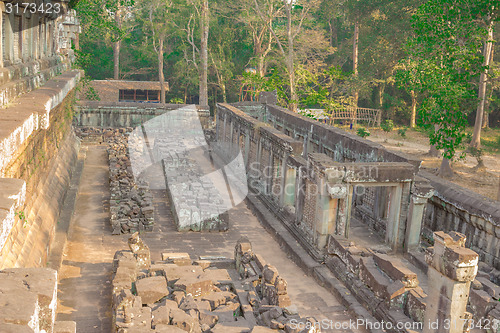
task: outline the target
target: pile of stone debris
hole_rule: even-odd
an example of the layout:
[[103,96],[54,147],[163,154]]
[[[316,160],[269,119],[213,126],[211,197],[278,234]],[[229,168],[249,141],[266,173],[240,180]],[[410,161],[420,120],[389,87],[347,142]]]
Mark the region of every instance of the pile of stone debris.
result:
[[128,141],[126,136],[112,136],[113,140],[108,140],[108,148],[110,179],[110,189],[111,195],[110,202],[111,222],[113,229],[113,234],[128,233],[133,233],[139,230],[152,231],[154,224],[154,210],[152,202],[152,195],[149,190],[149,185],[146,181],[139,179],[135,179],[132,172],[128,149]]
[[149,190],[149,183],[142,179],[136,179],[133,175],[129,153],[130,150],[128,137],[133,128],[100,128],[87,127],[75,129],[76,134],[81,138],[88,141],[101,142],[106,142],[109,160],[110,182],[110,189],[111,195],[110,199],[111,225],[113,229],[113,234],[129,233],[133,233],[140,230],[152,231],[154,226],[154,210],[152,202],[152,195]]
[[240,240],[235,249],[236,261],[222,258],[202,258],[193,262],[187,253],[162,253],[162,261],[151,263],[149,249],[135,232],[129,239],[130,251],[119,251],[115,253],[114,264],[115,274],[112,282],[113,290],[113,327],[115,332],[129,333],[138,332],[222,332],[226,333],[241,332],[319,332],[317,322],[311,318],[301,318],[291,303],[286,291],[287,284],[274,267],[266,264],[261,257],[252,253],[251,246],[247,239]]

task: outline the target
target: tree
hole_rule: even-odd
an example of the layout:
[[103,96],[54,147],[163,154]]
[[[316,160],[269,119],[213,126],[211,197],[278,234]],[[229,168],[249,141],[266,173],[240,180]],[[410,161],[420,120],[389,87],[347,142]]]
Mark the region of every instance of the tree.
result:
[[[113,51],[114,57],[113,55],[114,63],[114,73],[113,78],[118,81],[120,74],[120,65],[119,67],[120,60],[120,56],[121,38],[117,35],[113,44]],[[118,32],[121,32],[122,24],[121,25],[122,6],[120,2],[121,1],[118,1],[116,7],[114,16],[115,18],[116,25]]]
[[165,104],[165,91],[164,64],[165,42],[174,27],[173,22],[173,13],[175,12],[173,0],[142,0],[141,4],[142,8],[142,18],[147,29],[151,32],[153,47],[157,54],[158,62],[158,77],[160,84],[160,102]]
[[208,0],[202,0],[201,7],[201,13],[200,18],[201,26],[200,31],[201,35],[200,40],[201,40],[200,55],[201,62],[200,81],[200,97],[199,104],[203,106],[208,106],[208,48],[209,26],[209,13]]
[[484,118],[485,114],[486,94],[489,67],[492,56],[494,39],[493,41],[494,20],[492,18],[491,13],[489,13],[488,18],[489,22],[488,25],[488,29],[487,38],[484,43],[483,54],[484,59],[483,64],[484,69],[482,71],[480,75],[478,98],[479,102],[477,108],[475,121],[474,130],[471,142],[469,147],[476,149],[481,149],[481,131],[483,127]]
[[[254,0],[255,8],[262,21],[268,23],[268,28],[277,44],[280,53],[283,57],[285,61],[288,77],[288,81],[290,97],[288,106],[291,111],[296,112],[298,99],[296,90],[295,69],[295,56],[294,43],[297,37],[302,30],[305,19],[309,15],[311,10],[319,5],[319,1],[317,0],[302,1],[284,0],[282,2],[286,20],[285,38],[280,38],[278,35],[277,29],[269,18],[265,16],[261,9],[257,0]],[[287,49],[285,52],[285,46]]]
[[133,8],[134,0],[82,0],[75,3],[75,8],[79,17],[82,30],[79,39],[80,50],[76,50],[77,60],[77,65],[84,69],[87,75],[94,78],[105,79],[110,77],[119,78],[119,72],[120,67],[119,62],[120,44],[123,39],[127,37],[130,31],[128,22],[122,18],[124,18],[125,9]]
[[410,55],[416,62],[417,69],[416,73],[419,92],[425,96],[419,108],[423,119],[428,126],[436,125],[436,129],[430,136],[430,143],[436,145],[436,149],[444,149],[439,175],[446,177],[453,175],[450,163],[465,135],[465,128],[467,124],[467,104],[474,101],[472,80],[480,73],[481,65],[477,52],[481,45],[480,38],[482,31],[478,25],[474,24],[474,13],[470,11],[470,0],[430,0],[419,8],[413,19],[412,25],[415,30],[415,35],[410,42]]
[[[250,34],[253,48],[253,55],[252,64],[255,65],[257,73],[260,77],[264,77],[267,70],[267,57],[272,50],[273,42],[273,36],[268,28],[276,18],[280,15],[282,8],[280,0],[267,0],[263,1],[259,0],[258,7],[255,6],[254,0],[242,0],[237,2],[229,1],[225,1],[221,3],[217,9],[219,15],[230,18],[242,24]],[[258,8],[266,19],[262,20],[256,9]]]

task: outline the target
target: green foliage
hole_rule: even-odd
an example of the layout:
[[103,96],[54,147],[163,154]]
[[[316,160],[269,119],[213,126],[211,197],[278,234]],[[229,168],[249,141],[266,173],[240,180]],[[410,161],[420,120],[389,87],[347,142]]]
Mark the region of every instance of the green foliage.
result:
[[305,110],[303,111],[298,111],[299,114],[304,116],[310,118],[317,120],[318,119],[316,115],[313,112],[312,114],[309,110]]
[[16,217],[18,217],[21,222],[22,222],[23,228],[26,228],[28,221],[28,220],[26,216],[24,211],[19,211],[15,213]]
[[426,127],[437,127],[430,135],[430,143],[435,144],[438,149],[444,149],[444,157],[449,159],[453,158],[465,135],[465,128],[467,124],[467,115],[475,98],[472,83],[481,70],[481,60],[479,53],[485,31],[480,25],[472,23],[476,17],[472,0],[430,0],[421,6],[413,17],[412,25],[415,30],[415,35],[408,44],[409,58],[406,62],[405,71],[399,75],[400,82],[408,88],[416,91],[425,97],[419,107],[419,113]]
[[356,134],[357,132],[357,135],[363,138],[370,136],[371,133],[366,129],[364,127],[360,127],[359,129],[358,127]]
[[170,101],[170,103],[175,104],[183,104],[184,102],[181,98],[175,97],[176,98],[171,98]]
[[394,124],[392,120],[388,119],[389,120],[384,121],[381,125],[382,130],[387,133],[392,131],[394,127]]
[[398,133],[402,138],[406,138],[406,133],[408,128],[404,127],[399,129],[398,128]]
[[[209,65],[209,105],[223,101],[234,102],[240,99],[242,85],[251,88],[254,100],[261,91],[277,90],[279,104],[285,106],[296,101],[299,108],[322,108],[330,110],[354,104],[353,92],[359,92],[358,106],[384,109],[384,118],[389,118],[398,124],[408,124],[410,99],[409,92],[413,90],[418,95],[419,115],[417,120],[429,128],[445,115],[451,125],[465,124],[466,118],[461,118],[458,112],[469,112],[474,103],[464,92],[474,92],[473,84],[479,71],[476,60],[481,60],[478,50],[470,46],[481,44],[481,30],[476,23],[484,20],[485,9],[491,8],[495,0],[406,0],[384,1],[328,0],[314,1],[314,7],[302,0],[295,1],[291,12],[294,30],[302,23],[301,30],[294,40],[294,65],[296,80],[297,101],[290,99],[288,74],[285,59],[288,46],[286,35],[286,19],[282,0],[256,0],[267,21],[263,21],[256,10],[254,0],[229,1],[225,0],[214,0],[210,2]],[[113,42],[121,40],[120,73],[124,80],[158,80],[158,59],[154,49],[159,33],[165,36],[164,75],[169,85],[167,100],[178,99],[191,103],[198,102],[199,68],[199,0],[186,1],[176,0],[72,0],[81,20],[80,50],[76,50],[78,67],[83,69],[92,79],[107,79],[113,77]],[[352,75],[352,49],[353,27],[356,20],[360,25],[359,46],[359,75]],[[116,23],[114,14],[119,5],[125,8],[121,26]],[[462,110],[450,109],[448,101],[456,93]],[[269,26],[273,27],[286,52],[284,56],[269,30]],[[444,145],[449,132],[432,139]],[[496,109],[500,104],[495,94],[491,99],[491,106]],[[448,97],[433,88],[442,83],[442,92],[451,91]],[[307,7],[309,11],[302,22],[298,19]],[[255,68],[257,73],[246,73],[245,68]],[[409,18],[415,13],[412,30]],[[404,41],[415,34],[408,46]],[[440,108],[447,108],[446,112],[434,112]],[[447,128],[449,124],[444,123],[440,128]],[[395,83],[402,90],[395,89]]]

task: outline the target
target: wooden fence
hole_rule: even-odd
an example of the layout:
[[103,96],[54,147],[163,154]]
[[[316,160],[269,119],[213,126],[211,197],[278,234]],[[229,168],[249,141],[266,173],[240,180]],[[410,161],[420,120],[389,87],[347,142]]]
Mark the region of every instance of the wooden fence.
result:
[[348,108],[336,109],[330,112],[325,112],[329,119],[329,124],[332,125],[337,121],[341,121],[344,120],[355,124],[358,122],[368,122],[368,127],[373,126],[380,126],[381,120],[381,111],[382,110],[378,109],[347,107]]

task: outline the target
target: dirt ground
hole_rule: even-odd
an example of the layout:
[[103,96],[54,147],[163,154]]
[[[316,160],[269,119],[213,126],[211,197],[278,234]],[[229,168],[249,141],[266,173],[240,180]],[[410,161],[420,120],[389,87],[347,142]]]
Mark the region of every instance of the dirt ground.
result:
[[[449,180],[457,184],[496,201],[500,180],[500,151],[498,142],[500,142],[500,130],[490,130],[483,132],[482,146],[485,152],[483,158],[486,169],[482,170],[476,170],[477,159],[467,154],[466,159],[454,161],[452,165],[455,175]],[[383,145],[390,150],[397,151],[419,158],[423,161],[422,166],[423,169],[437,175],[441,162],[441,158],[431,157],[427,155],[429,148],[429,140],[425,133],[420,132],[408,129],[406,132],[406,138],[399,136],[397,127],[392,131],[387,133],[379,129],[375,129],[369,128],[371,134],[367,139]]]

